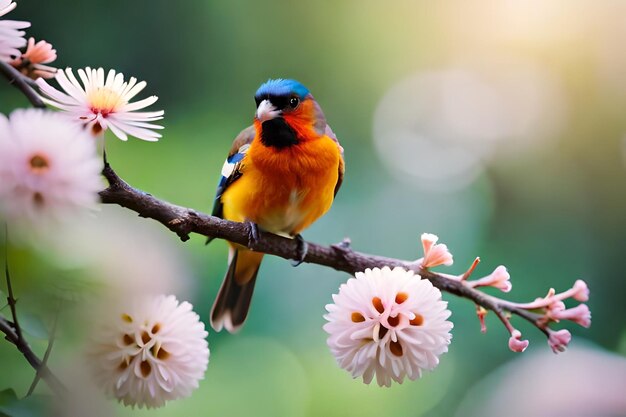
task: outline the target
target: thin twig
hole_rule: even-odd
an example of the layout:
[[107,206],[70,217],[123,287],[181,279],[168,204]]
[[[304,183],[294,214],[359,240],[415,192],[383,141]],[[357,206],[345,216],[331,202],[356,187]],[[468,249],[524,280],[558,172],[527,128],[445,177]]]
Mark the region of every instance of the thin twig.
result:
[[23,338],[19,338],[10,324],[5,318],[0,316],[0,332],[5,333],[5,339],[14,344],[30,364],[39,374],[54,393],[62,397],[68,392],[60,381],[38,357],[32,350],[28,344]]
[[[19,339],[23,339],[23,335],[19,323],[17,315],[16,307],[17,301],[14,296],[10,276],[9,267],[8,246],[8,242],[5,242],[5,277],[7,288],[8,293],[7,298],[8,305],[9,305],[12,317],[12,324],[16,334]],[[8,230],[5,224],[5,236],[8,240]]]
[[0,61],[0,71],[8,80],[12,84],[22,92],[34,107],[39,108],[45,108],[46,106],[33,87],[32,80],[26,77],[9,64],[3,61]]
[[[47,349],[46,350],[42,362],[42,367],[46,367],[53,348],[56,336],[58,321],[60,313],[60,305],[57,309],[52,325],[49,336]],[[26,395],[26,396],[30,396],[34,391],[42,377],[38,369],[36,374]]]
[[[0,332],[5,333],[5,339],[14,344],[34,369],[39,377],[43,378],[51,389],[57,394],[61,396],[66,393],[66,389],[60,381],[50,370],[47,365],[47,359],[50,353],[47,351],[43,362],[38,357],[32,350],[24,337],[19,324],[16,308],[16,301],[12,288],[9,270],[8,245],[8,228],[5,223],[5,275],[8,293],[7,299],[11,312],[13,321],[10,322],[0,315]],[[49,343],[48,349],[51,350],[51,344]],[[54,326],[56,328],[56,321]]]

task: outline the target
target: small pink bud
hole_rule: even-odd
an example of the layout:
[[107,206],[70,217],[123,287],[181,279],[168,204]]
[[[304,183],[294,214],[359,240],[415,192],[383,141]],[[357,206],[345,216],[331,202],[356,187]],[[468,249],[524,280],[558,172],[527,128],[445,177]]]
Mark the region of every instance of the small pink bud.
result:
[[558,331],[550,331],[549,336],[548,342],[554,353],[564,352],[566,348],[571,340],[571,333],[567,330],[563,329]]
[[591,312],[586,304],[580,304],[573,308],[568,309],[554,310],[550,310],[551,316],[558,321],[559,320],[569,320],[574,322],[586,328],[590,327],[591,323]]
[[481,327],[481,332],[486,334],[487,330],[486,324],[485,322],[485,318],[488,312],[486,309],[480,306],[477,306],[477,316],[479,320]]
[[27,76],[33,79],[40,77],[45,78],[51,78],[55,76],[56,69],[52,67],[44,65],[52,62],[57,59],[56,51],[50,43],[42,40],[36,43],[34,38],[31,37],[28,41],[26,50],[21,56],[14,59],[10,64]]
[[491,286],[499,289],[504,292],[508,292],[512,289],[512,285],[510,282],[510,275],[507,270],[504,266],[500,265],[489,275],[480,279],[473,281],[469,281],[468,284],[473,287],[478,287]]
[[511,332],[511,336],[509,340],[509,347],[512,351],[517,352],[523,352],[527,348],[529,344],[529,340],[521,340],[521,332],[515,329]]
[[589,297],[589,290],[587,285],[584,281],[579,279],[575,283],[573,287],[574,293],[572,296],[575,300],[582,302],[584,302],[588,301]]
[[38,41],[40,42],[35,43],[35,39],[31,37],[28,41],[27,48],[26,52],[24,53],[22,57],[29,60],[33,64],[44,64],[53,62],[57,58],[56,51],[51,44],[43,40]]
[[448,266],[453,264],[453,259],[452,255],[445,244],[436,244],[438,237],[433,234],[425,233],[421,236],[424,252],[424,257],[422,261],[422,266],[425,268],[436,267],[434,266],[444,265]]

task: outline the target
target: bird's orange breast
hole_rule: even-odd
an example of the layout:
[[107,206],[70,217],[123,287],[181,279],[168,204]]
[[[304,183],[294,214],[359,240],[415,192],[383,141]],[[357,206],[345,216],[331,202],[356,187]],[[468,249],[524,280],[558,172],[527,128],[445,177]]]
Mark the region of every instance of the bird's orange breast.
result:
[[328,211],[333,201],[335,188],[338,179],[341,156],[337,144],[327,136],[322,136],[315,139],[303,141],[295,145],[280,149],[264,146],[256,137],[243,160],[242,176],[223,193],[222,200],[225,218],[234,221],[251,221],[257,223],[261,228],[274,233],[292,236],[300,232]]

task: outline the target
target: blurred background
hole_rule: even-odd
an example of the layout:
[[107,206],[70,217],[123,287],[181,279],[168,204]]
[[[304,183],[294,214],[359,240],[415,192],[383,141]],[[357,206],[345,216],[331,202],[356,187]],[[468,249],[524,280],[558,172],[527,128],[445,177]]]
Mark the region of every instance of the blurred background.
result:
[[[481,335],[473,304],[444,293],[453,313],[453,343],[436,371],[388,389],[365,385],[336,366],[322,329],[324,308],[347,275],[310,264],[293,268],[284,260],[267,256],[262,266],[249,320],[239,335],[209,333],[211,358],[205,379],[192,397],[153,411],[127,409],[94,393],[82,394],[84,411],[74,415],[145,416],[541,416],[626,416],[626,283],[624,273],[626,246],[626,3],[613,1],[530,0],[446,2],[349,0],[308,2],[235,0],[228,2],[144,0],[82,2],[21,0],[8,18],[32,21],[28,35],[51,42],[58,51],[57,67],[110,67],[149,82],[144,96],[155,94],[160,98],[152,110],[165,109],[163,140],[157,143],[107,138],[107,150],[111,164],[130,184],[175,203],[210,213],[221,165],[235,135],[253,121],[255,88],[270,77],[296,78],[312,90],[345,149],[346,169],[344,184],[330,212],[303,234],[307,240],[329,245],[349,236],[356,250],[405,259],[420,257],[420,233],[433,232],[452,250],[456,263],[444,272],[461,274],[476,255],[483,259],[476,274],[487,275],[499,264],[508,266],[514,288],[507,297],[520,302],[544,295],[550,286],[561,292],[582,277],[590,286],[593,324],[590,330],[564,324],[574,335],[570,351],[554,357],[541,333],[518,320],[513,322],[532,343],[523,355],[509,352],[506,332],[493,316],[487,316],[488,332]],[[121,293],[137,289],[172,293],[192,303],[205,322],[226,268],[227,246],[222,240],[207,246],[199,235],[184,244],[159,225],[118,207],[104,207],[91,224],[67,232],[53,249],[8,248],[15,285],[33,346],[42,354],[53,314],[61,306],[59,337],[50,365],[67,380],[81,381],[80,351],[85,325],[76,317],[85,293],[103,284]],[[0,389],[11,387],[23,396],[34,374],[14,347],[0,342]],[[29,105],[14,88],[0,84],[0,112]]]

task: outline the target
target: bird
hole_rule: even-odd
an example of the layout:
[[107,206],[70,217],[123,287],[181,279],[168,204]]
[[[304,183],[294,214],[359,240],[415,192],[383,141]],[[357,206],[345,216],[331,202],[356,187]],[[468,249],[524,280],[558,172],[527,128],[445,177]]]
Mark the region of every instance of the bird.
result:
[[[258,229],[298,240],[298,255],[294,265],[301,263],[306,255],[307,246],[300,233],[328,211],[343,181],[345,166],[342,147],[327,122],[322,109],[306,87],[295,79],[270,79],[259,87],[254,96],[256,107],[253,124],[240,132],[235,139],[223,166],[215,197],[212,215],[228,220],[248,223],[251,239],[258,239]],[[218,332],[224,328],[231,333],[237,332],[243,325],[247,317],[257,276],[264,254],[235,243],[229,242],[228,268],[212,308],[210,318],[211,326]]]

